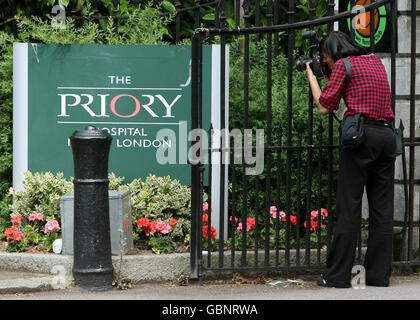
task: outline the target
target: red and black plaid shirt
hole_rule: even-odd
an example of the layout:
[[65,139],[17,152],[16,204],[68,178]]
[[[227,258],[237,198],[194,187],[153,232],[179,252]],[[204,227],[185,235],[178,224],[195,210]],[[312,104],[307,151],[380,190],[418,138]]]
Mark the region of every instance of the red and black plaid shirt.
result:
[[333,67],[331,76],[319,99],[320,104],[326,108],[332,110],[337,110],[339,106],[340,100],[344,97],[347,107],[346,115],[361,113],[365,118],[382,120],[387,121],[394,121],[394,116],[391,106],[391,94],[387,74],[380,58],[372,54],[363,56],[348,56],[352,69],[352,73],[351,80],[346,89],[346,83],[345,79],[347,74],[344,64],[341,59],[336,61]]

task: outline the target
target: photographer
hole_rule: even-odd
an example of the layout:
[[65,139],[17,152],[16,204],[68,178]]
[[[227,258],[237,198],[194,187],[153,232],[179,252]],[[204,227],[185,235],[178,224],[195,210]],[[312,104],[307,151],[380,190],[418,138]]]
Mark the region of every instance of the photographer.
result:
[[[351,272],[355,257],[358,231],[360,233],[362,198],[365,186],[369,204],[369,228],[368,247],[365,258],[366,284],[376,286],[388,286],[391,272],[393,223],[393,187],[395,152],[395,138],[392,124],[394,117],[391,107],[391,94],[386,72],[381,60],[374,54],[366,55],[365,49],[356,44],[344,33],[335,31],[328,34],[320,43],[321,60],[331,69],[331,76],[325,88],[321,91],[317,79],[314,75],[309,62],[306,65],[306,71],[314,99],[320,113],[324,115],[338,109],[340,100],[344,97],[347,107],[345,117],[361,113],[364,130],[364,140],[356,149],[340,148],[340,155],[337,198],[337,222],[332,245],[327,260],[326,269],[316,282],[320,286],[348,288],[351,282]],[[351,66],[351,81],[346,83],[347,71],[342,58],[347,58]]]

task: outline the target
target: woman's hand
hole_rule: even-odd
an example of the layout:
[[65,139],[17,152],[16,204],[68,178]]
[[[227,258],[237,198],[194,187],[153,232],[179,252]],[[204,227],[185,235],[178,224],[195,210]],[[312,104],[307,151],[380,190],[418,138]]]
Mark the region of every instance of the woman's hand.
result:
[[309,79],[314,78],[316,79],[310,66],[310,62],[307,62],[306,65],[306,71],[308,78]]
[[310,62],[306,62],[306,70],[309,82],[314,100],[321,114],[325,115],[329,113],[329,110],[325,108],[320,104],[319,99],[319,98],[321,94],[321,90],[318,83],[317,79],[313,73],[312,69],[310,67]]

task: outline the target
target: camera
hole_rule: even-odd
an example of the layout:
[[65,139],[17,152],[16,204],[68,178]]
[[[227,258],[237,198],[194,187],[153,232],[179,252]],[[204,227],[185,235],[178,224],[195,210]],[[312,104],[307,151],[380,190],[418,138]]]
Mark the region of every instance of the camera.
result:
[[302,33],[302,38],[309,39],[309,58],[301,60],[296,60],[296,69],[299,71],[306,71],[306,63],[310,61],[310,66],[313,72],[316,77],[321,77],[328,76],[331,72],[327,64],[322,62],[322,58],[319,51],[319,47],[320,43],[316,32],[311,30],[312,31],[306,31]]

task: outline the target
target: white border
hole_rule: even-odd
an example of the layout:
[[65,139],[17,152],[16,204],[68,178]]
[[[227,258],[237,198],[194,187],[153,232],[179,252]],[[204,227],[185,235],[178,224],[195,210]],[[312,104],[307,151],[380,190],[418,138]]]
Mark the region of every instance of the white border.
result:
[[13,188],[17,190],[23,190],[24,188],[22,183],[24,179],[23,173],[28,169],[28,43],[14,43],[13,46]]

